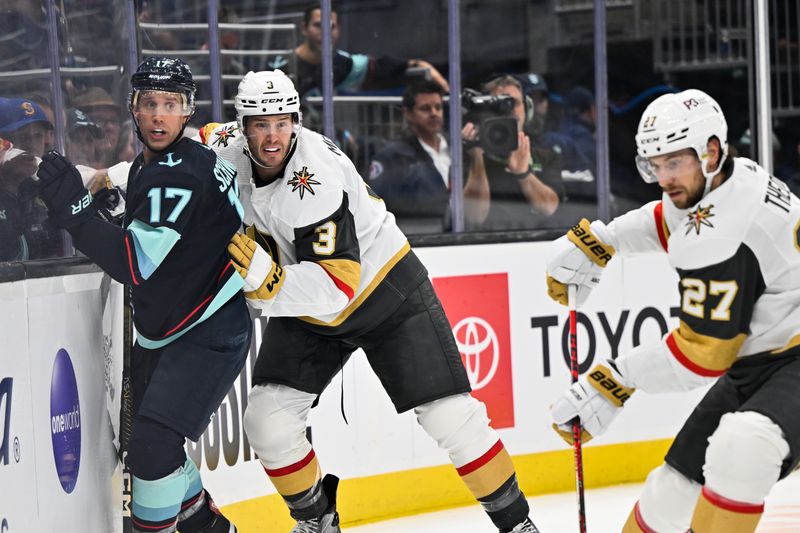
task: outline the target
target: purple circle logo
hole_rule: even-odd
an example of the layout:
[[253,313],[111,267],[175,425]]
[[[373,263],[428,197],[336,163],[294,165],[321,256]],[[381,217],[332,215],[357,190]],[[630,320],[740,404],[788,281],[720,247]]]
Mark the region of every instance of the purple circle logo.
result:
[[56,355],[52,373],[50,403],[50,421],[54,459],[59,480],[65,492],[70,493],[74,490],[77,480],[79,471],[81,447],[80,409],[77,384],[74,369],[70,358],[66,350],[60,349]]

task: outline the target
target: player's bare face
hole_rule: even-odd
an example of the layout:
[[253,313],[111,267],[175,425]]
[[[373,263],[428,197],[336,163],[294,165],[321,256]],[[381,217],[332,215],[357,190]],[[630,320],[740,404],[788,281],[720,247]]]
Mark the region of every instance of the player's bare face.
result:
[[658,179],[659,184],[663,191],[667,194],[674,205],[680,209],[686,209],[696,204],[702,197],[705,185],[705,179],[702,172],[700,162],[693,150],[687,149],[674,153],[649,158],[652,169]]
[[138,125],[146,147],[153,151],[157,152],[166,148],[176,140],[188,118],[186,106],[182,94],[157,91],[142,91],[137,96],[133,106],[133,113]]
[[291,114],[276,115],[249,117],[246,122],[245,133],[251,155],[260,164],[265,167],[279,167],[289,153],[292,137],[293,123]]

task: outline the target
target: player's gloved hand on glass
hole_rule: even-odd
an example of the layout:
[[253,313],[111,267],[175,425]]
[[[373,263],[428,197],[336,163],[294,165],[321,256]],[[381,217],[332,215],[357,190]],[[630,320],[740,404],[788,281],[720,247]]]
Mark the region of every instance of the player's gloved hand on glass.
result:
[[610,245],[611,233],[602,221],[595,221],[590,224],[587,219],[583,219],[569,230],[567,234],[555,240],[549,247],[547,265],[547,275],[548,295],[554,300],[567,306],[567,285],[577,285],[577,305],[583,305],[593,288],[599,283],[603,270],[615,253],[614,247]]
[[283,281],[284,273],[280,265],[274,262],[269,254],[255,241],[246,235],[237,233],[230,239],[227,249],[229,255],[235,268],[244,279],[243,289],[247,298],[266,300],[274,297]]
[[569,444],[573,444],[572,421],[577,415],[580,419],[582,431],[581,440],[585,443],[593,437],[602,434],[618,414],[620,409],[635,390],[630,387],[611,361],[606,361],[606,364],[598,364],[569,388],[551,407],[551,414],[554,422],[553,429]]
[[90,219],[96,211],[96,207],[93,203],[91,194],[85,187],[79,172],[70,161],[56,151],[51,151],[44,155],[38,168],[37,175],[39,179],[39,195],[49,210],[49,217],[57,227],[68,229],[81,225]]

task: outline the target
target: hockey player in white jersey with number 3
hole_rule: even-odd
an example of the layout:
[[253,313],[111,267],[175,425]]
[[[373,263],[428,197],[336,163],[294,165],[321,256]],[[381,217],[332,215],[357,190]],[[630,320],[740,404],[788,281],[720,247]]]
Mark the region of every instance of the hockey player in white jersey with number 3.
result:
[[553,243],[547,266],[549,295],[565,304],[566,284],[578,285],[578,304],[584,301],[614,254],[630,255],[653,251],[666,252],[680,279],[680,324],[656,344],[638,346],[615,360],[595,366],[551,407],[557,429],[570,443],[569,420],[579,415],[585,436],[602,434],[635,388],[648,392],[681,392],[715,382],[680,430],[663,463],[649,474],[643,491],[624,527],[623,532],[739,533],[755,531],[771,486],[797,466],[800,453],[800,204],[785,184],[748,159],[728,157],[726,120],[716,101],[698,89],[658,97],[645,109],[636,134],[638,170],[646,182],[658,182],[663,191],[663,199],[627,213],[608,223],[582,221]]
[[302,127],[298,93],[290,79],[280,71],[248,73],[240,83],[235,102],[237,122],[204,126],[200,139],[237,167],[246,233],[233,239],[228,249],[245,282],[245,294],[251,306],[270,316],[254,371],[252,388],[244,420],[245,430],[268,475],[297,523],[294,533],[334,533],[340,531],[336,505],[337,478],[323,475],[306,432],[306,418],[321,393],[356,348],[363,348],[368,361],[399,412],[413,409],[421,426],[448,453],[459,474],[500,532],[537,532],[528,515],[528,504],[519,488],[511,459],[489,422],[484,405],[469,395],[470,385],[446,317],[424,268],[385,206],[359,176],[350,160],[326,137]]

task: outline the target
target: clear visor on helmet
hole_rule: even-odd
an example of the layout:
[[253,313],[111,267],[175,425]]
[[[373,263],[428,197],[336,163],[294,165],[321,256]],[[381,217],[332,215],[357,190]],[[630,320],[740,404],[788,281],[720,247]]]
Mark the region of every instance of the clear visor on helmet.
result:
[[194,104],[189,102],[185,94],[180,93],[155,90],[136,90],[133,95],[131,104],[133,112],[137,114],[154,115],[181,116],[187,116],[192,114]]
[[637,169],[643,179],[646,183],[654,183],[658,182],[658,178],[656,174],[653,166],[650,162],[648,158],[638,155],[637,155],[635,159]]

